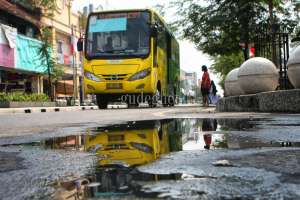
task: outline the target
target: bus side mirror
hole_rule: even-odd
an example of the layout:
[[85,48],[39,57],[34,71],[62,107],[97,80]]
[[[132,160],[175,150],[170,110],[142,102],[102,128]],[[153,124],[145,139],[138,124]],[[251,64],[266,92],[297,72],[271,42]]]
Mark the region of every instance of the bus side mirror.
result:
[[158,30],[156,26],[152,26],[151,29],[151,36],[155,38],[158,36]]
[[83,40],[81,37],[77,42],[77,48],[78,52],[82,52],[83,50]]

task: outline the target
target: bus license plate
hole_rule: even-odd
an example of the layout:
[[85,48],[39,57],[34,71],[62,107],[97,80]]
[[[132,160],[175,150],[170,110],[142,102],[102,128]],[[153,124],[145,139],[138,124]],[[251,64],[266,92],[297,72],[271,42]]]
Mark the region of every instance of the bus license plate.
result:
[[107,83],[106,86],[107,89],[122,89],[122,83]]
[[118,141],[123,141],[124,139],[124,135],[116,135],[112,136],[108,136],[108,140],[109,142]]

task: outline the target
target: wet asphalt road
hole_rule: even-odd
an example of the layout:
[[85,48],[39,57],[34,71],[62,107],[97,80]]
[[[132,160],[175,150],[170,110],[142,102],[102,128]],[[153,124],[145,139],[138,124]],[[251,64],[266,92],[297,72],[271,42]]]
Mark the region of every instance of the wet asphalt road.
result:
[[[130,191],[127,196],[111,196],[111,199],[131,199],[149,197],[153,198],[184,199],[286,199],[296,200],[300,198],[300,115],[244,113],[215,113],[214,108],[204,109],[197,107],[177,107],[175,108],[102,110],[55,113],[44,113],[22,114],[0,115],[0,186],[0,199],[52,199],[57,190],[53,185],[58,180],[70,180],[94,174],[94,177],[102,177],[100,182],[111,190],[122,188]],[[122,124],[129,121],[167,119],[174,118],[173,120],[161,123],[159,130],[165,130],[166,138],[178,138],[180,149],[173,152],[169,149],[157,160],[136,168],[126,168],[125,173],[120,168],[107,170],[99,172],[94,172],[99,158],[92,153],[84,152],[85,146],[76,150],[67,148],[61,149],[54,145],[45,149],[44,146],[54,142],[65,141],[64,136],[79,135],[94,127],[101,127],[112,124]],[[210,134],[214,144],[210,150],[203,149],[203,138],[205,134]],[[180,137],[174,137],[174,127],[182,127],[179,132]],[[121,176],[123,172],[125,179],[121,178],[117,181],[109,179]],[[136,172],[138,177],[148,177],[140,180],[133,179]],[[116,175],[109,174],[111,170],[117,170]],[[154,181],[148,180],[150,175],[156,177]],[[205,123],[213,124],[214,128],[209,128]],[[160,135],[159,139],[165,145]],[[98,137],[97,133],[92,139]]]
[[160,108],[120,109],[96,110],[79,111],[43,113],[19,114],[0,114],[0,137],[9,137],[17,136],[58,132],[65,128],[76,127],[92,127],[96,125],[104,125],[121,123],[128,121],[145,120],[169,118],[182,117],[182,118],[187,117],[201,118],[210,117],[258,117],[269,116],[269,114],[247,113],[214,113],[215,108],[202,108],[198,106],[179,106],[181,107],[169,108]]

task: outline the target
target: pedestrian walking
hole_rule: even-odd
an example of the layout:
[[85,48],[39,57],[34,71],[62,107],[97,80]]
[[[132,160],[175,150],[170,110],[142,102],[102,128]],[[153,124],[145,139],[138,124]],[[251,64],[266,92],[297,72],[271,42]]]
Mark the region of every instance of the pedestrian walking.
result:
[[203,107],[208,107],[209,105],[209,93],[211,86],[211,82],[207,67],[206,65],[203,65],[202,68],[203,73],[201,85],[201,91],[203,99]]
[[208,132],[215,131],[216,131],[217,127],[217,120],[215,119],[204,119],[202,123],[202,132],[204,132],[203,138],[204,140],[205,145],[204,148],[205,149],[209,150],[212,144],[212,134],[211,134]]
[[219,99],[217,95],[217,91],[218,92],[215,84],[213,80],[211,80],[211,85],[209,93],[209,103],[211,104],[215,104],[217,103]]

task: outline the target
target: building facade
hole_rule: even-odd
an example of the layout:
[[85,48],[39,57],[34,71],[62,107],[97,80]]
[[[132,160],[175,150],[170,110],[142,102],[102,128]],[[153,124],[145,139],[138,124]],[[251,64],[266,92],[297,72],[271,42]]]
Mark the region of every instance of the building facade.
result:
[[71,9],[72,5],[72,0],[57,0],[57,9],[52,17],[42,17],[41,23],[45,26],[50,27],[52,31],[53,43],[53,53],[57,63],[59,67],[63,68],[64,74],[61,80],[57,81],[55,91],[55,96],[58,98],[72,98],[79,99],[81,90],[80,83],[82,78],[81,63],[81,58],[80,53],[76,51],[76,44],[79,37],[80,39],[82,31],[80,28],[80,17],[78,13],[73,13]]
[[16,91],[38,93],[46,93],[45,89],[48,83],[47,79],[47,65],[40,57],[39,49],[43,43],[39,40],[41,27],[47,27],[51,29],[53,41],[52,42],[53,48],[51,53],[59,67],[63,69],[64,73],[61,79],[56,82],[54,89],[56,97],[73,97],[78,99],[80,95],[81,63],[81,56],[76,50],[76,44],[78,39],[81,35],[80,26],[80,19],[79,14],[72,13],[71,8],[72,4],[72,0],[57,0],[57,9],[50,18],[43,14],[41,9],[32,7],[17,0],[0,0],[0,88],[0,92],[12,92]]
[[0,92],[16,92],[14,91],[41,93],[43,92],[43,76],[47,66],[41,60],[39,56],[39,49],[42,43],[38,39],[40,25],[40,21],[42,13],[40,9],[35,9],[16,0],[0,0],[0,75]]
[[181,70],[180,73],[180,101],[183,103],[195,103],[197,94],[197,73],[195,72],[190,73],[186,72],[183,70]]

